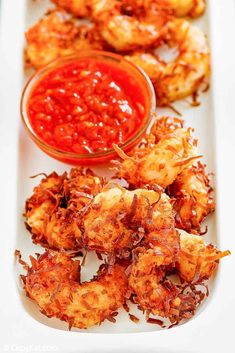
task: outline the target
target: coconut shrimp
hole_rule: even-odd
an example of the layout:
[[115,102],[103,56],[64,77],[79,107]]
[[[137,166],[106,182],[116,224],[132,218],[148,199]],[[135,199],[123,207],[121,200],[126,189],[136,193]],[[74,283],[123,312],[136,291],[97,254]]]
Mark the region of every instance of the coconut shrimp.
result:
[[31,233],[34,242],[46,247],[57,249],[75,250],[81,246],[80,213],[86,206],[91,201],[92,197],[102,189],[104,181],[103,179],[95,176],[90,171],[86,172],[83,168],[76,170],[72,169],[69,178],[65,172],[62,176],[57,175],[55,172],[45,177],[37,187],[35,187],[33,194],[26,202],[25,212],[26,224]]
[[[176,226],[189,232],[200,232],[201,223],[205,218],[208,215],[213,212],[215,207],[213,195],[213,190],[210,184],[210,179],[205,170],[205,166],[199,162],[196,164],[186,168],[179,174],[173,183],[167,188],[167,192],[174,202],[174,209],[176,213]],[[161,139],[165,139],[172,132],[184,128],[184,123],[181,119],[173,117],[162,117],[157,119],[151,130],[151,134],[145,138],[154,143],[158,143]]]
[[160,5],[155,10],[154,15],[150,15],[151,11],[145,5],[143,10],[139,11],[138,7],[132,7],[130,14],[129,12],[130,8],[125,2],[115,1],[111,3],[107,1],[93,1],[92,9],[93,19],[97,24],[102,38],[108,43],[111,48],[121,52],[128,51],[140,48],[145,48],[150,47],[154,44],[159,43],[165,33],[165,28],[164,26],[169,18],[168,12],[162,10]]
[[138,248],[134,251],[134,257],[129,278],[129,290],[132,294],[133,301],[137,304],[140,309],[146,312],[147,320],[150,314],[158,315],[164,318],[168,318],[172,324],[178,324],[182,319],[191,317],[194,315],[196,308],[200,302],[202,297],[192,291],[191,293],[184,294],[182,288],[173,283],[166,275],[166,267],[173,264],[177,261],[179,252],[179,233],[173,228],[151,233],[148,237],[150,248],[146,249],[146,247]]
[[26,32],[27,45],[25,54],[26,58],[26,63],[36,68],[39,68],[47,64],[53,60],[66,55],[74,54],[80,50],[93,49],[104,49],[104,42],[93,25],[79,24],[77,20],[73,18],[67,12],[60,10],[55,10],[48,13],[32,27]]
[[[198,162],[197,164],[185,168],[177,177],[173,183],[168,187],[166,191],[170,197],[174,200],[173,206],[176,213],[176,226],[181,229],[185,229],[189,232],[200,232],[201,224],[207,215],[214,211],[215,205],[213,195],[213,189],[210,183],[210,179],[205,170],[205,166]],[[162,118],[157,118],[151,130],[150,135],[146,135],[146,140],[153,143],[158,143],[161,139],[165,139],[171,133],[180,129],[184,128],[184,123],[181,119],[173,117],[160,117]]]
[[84,229],[83,244],[90,250],[95,250],[101,253],[106,253],[111,254],[116,253],[117,255],[128,256],[133,246],[136,246],[143,238],[145,234],[153,229],[160,229],[168,227],[175,221],[172,215],[172,207],[169,201],[169,197],[165,194],[151,190],[141,189],[137,189],[133,191],[129,191],[118,185],[111,183],[105,187],[103,191],[97,195],[89,206],[87,213],[85,214],[83,223]]
[[[133,259],[129,279],[129,289],[133,297],[134,302],[137,303],[140,309],[146,311],[147,317],[151,314],[160,316],[169,319],[171,323],[176,324],[185,318],[189,318],[193,316],[197,307],[205,296],[200,288],[196,288],[196,285],[202,284],[212,276],[218,265],[218,261],[223,257],[229,255],[229,251],[222,252],[211,245],[206,245],[202,237],[196,235],[184,233],[179,234],[178,230],[171,228],[153,232],[148,235],[143,243],[144,247],[139,247],[133,251]],[[173,283],[167,276],[168,270],[171,271],[174,269],[181,279],[187,282],[186,286]]]
[[231,251],[223,251],[223,252],[219,250],[211,244],[207,245],[202,237],[198,235],[190,234],[181,231],[180,238],[180,252],[177,264],[176,265],[180,277],[187,282],[192,283],[202,282],[204,280],[208,280],[212,276],[216,269],[218,265],[219,260],[225,256],[229,255]]
[[176,213],[176,226],[190,232],[200,232],[201,224],[204,219],[212,212],[213,212],[215,207],[213,195],[213,190],[210,184],[209,178],[205,171],[205,166],[199,162],[198,164],[185,169],[176,179],[173,184],[168,187],[168,194],[175,199],[174,205],[174,209]]
[[127,156],[119,147],[114,146],[117,153],[124,160],[121,162],[115,162],[117,169],[118,169],[117,176],[126,179],[129,184],[136,187],[140,187],[148,184],[153,186],[158,185],[165,189],[168,185],[172,184],[179,174],[187,167],[191,166],[195,160],[199,158],[196,148],[196,142],[192,138],[190,129],[185,130],[185,129],[180,128],[168,134],[164,139],[160,139],[158,143],[154,144],[149,143],[142,148],[136,148],[131,157]]
[[127,287],[127,280],[124,267],[120,265],[116,264],[109,268],[106,264],[101,266],[97,275],[89,282],[80,283],[80,266],[79,261],[73,260],[68,256],[62,253],[47,252],[37,258],[31,257],[31,265],[28,269],[26,276],[23,276],[24,288],[28,296],[35,301],[46,316],[58,318],[69,323],[69,328],[74,327],[85,329],[101,323],[106,319],[115,322],[115,317],[117,314],[117,309],[124,304]]
[[154,86],[157,98],[157,104],[161,106],[166,106],[175,100],[182,99],[198,91],[200,87],[208,85],[210,73],[210,53],[206,38],[199,28],[191,25],[188,21],[181,19],[173,19],[166,24],[167,30],[167,34],[165,37],[165,41],[169,47],[176,47],[178,52],[177,58],[171,62],[164,62],[156,52],[157,51],[147,53],[143,52],[137,52],[131,55],[126,56],[126,58],[142,68],[148,74],[152,81]]

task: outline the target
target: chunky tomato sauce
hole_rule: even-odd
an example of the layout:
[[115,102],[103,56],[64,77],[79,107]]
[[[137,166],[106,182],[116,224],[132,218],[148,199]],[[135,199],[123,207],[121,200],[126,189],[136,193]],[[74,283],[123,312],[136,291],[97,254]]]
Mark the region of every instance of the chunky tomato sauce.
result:
[[32,90],[28,101],[27,110],[32,128],[39,137],[48,144],[63,151],[79,153],[105,152],[111,148],[113,143],[121,145],[135,134],[143,123],[146,112],[146,98],[142,92],[141,86],[131,74],[111,63],[84,58],[54,69],[42,77]]

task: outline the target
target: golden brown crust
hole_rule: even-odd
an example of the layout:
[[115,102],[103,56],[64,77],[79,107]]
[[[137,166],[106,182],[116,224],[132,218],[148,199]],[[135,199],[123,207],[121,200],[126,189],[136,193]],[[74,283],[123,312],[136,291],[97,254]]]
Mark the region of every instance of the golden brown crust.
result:
[[166,266],[173,265],[178,258],[179,254],[179,234],[174,228],[150,234],[149,241],[150,248],[140,248],[135,250],[134,258],[129,279],[129,287],[133,297],[133,301],[138,304],[141,310],[145,311],[148,319],[149,314],[158,315],[164,318],[168,318],[172,324],[179,323],[182,319],[191,317],[194,313],[198,303],[193,293],[190,294],[190,298],[183,293],[183,288],[173,283],[166,275]]
[[49,317],[56,317],[69,323],[69,327],[76,327],[84,329],[101,323],[106,319],[115,321],[114,317],[116,316],[118,308],[124,304],[127,287],[127,280],[124,267],[116,264],[109,268],[108,266],[102,266],[97,275],[89,282],[80,283],[80,268],[79,261],[73,260],[66,255],[61,253],[46,252],[37,259],[31,258],[32,266],[28,268],[28,273],[23,279],[25,284],[24,288],[29,297],[37,302],[42,312]]
[[210,184],[210,180],[205,171],[205,166],[199,162],[198,164],[185,169],[168,188],[168,195],[174,199],[174,209],[176,213],[176,227],[183,229],[189,232],[193,232],[200,233],[203,220],[215,209],[215,204],[213,194],[213,189]]
[[211,244],[207,245],[202,237],[194,234],[182,233],[180,237],[180,251],[179,258],[176,265],[180,277],[184,280],[189,283],[194,283],[201,282],[210,278],[216,270],[218,263],[221,258],[230,254],[230,252],[226,251],[222,252],[215,247]]
[[63,10],[56,10],[49,12],[32,27],[26,32],[27,45],[25,55],[27,65],[32,66],[35,68],[39,68],[60,57],[74,54],[80,50],[99,49],[104,49],[104,43],[94,25],[79,24],[77,20]]
[[159,185],[164,189],[173,182],[180,173],[187,167],[193,164],[195,160],[201,157],[197,155],[196,144],[191,135],[191,129],[183,129],[179,128],[165,136],[156,143],[152,143],[149,141],[144,145],[135,149],[130,157],[126,155],[117,147],[114,148],[123,160],[121,163],[116,162],[117,176],[126,179],[128,183],[134,187],[143,187],[147,184],[153,186]]
[[172,209],[167,196],[163,194],[150,190],[138,189],[131,191],[125,189],[116,184],[106,185],[105,189],[94,198],[87,212],[84,216],[84,236],[83,241],[88,250],[95,250],[99,252],[127,256],[133,247],[140,243],[144,236],[153,229],[160,229],[165,228],[174,221],[172,217]]
[[53,249],[57,249],[76,250],[82,246],[81,219],[81,212],[91,201],[93,197],[101,190],[105,182],[104,179],[94,175],[91,171],[83,168],[71,169],[70,175],[64,174],[60,176],[54,172],[42,180],[38,186],[34,188],[33,194],[26,202],[25,210],[26,224],[32,235],[34,242]]
[[174,61],[166,62],[157,54],[156,50],[139,50],[125,57],[135,64],[143,68],[152,81],[154,85],[158,106],[169,106],[173,101],[181,99],[194,94],[202,87],[204,88],[208,86],[210,73],[210,52],[206,36],[198,27],[191,25],[187,20],[174,18],[166,23],[165,29],[167,34],[163,35],[163,41],[171,48],[177,48],[178,54]]

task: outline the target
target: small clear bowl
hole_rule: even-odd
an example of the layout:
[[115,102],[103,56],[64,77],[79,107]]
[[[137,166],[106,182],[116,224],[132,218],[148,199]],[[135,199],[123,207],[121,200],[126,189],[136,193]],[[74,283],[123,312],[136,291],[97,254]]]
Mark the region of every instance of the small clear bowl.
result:
[[39,70],[30,78],[25,87],[22,94],[20,106],[22,120],[25,128],[31,138],[41,150],[50,156],[56,159],[72,165],[86,165],[103,163],[116,157],[117,155],[113,148],[105,151],[80,154],[72,152],[63,151],[48,144],[39,137],[32,128],[27,112],[27,104],[32,90],[38,82],[46,75],[58,67],[80,60],[93,58],[101,61],[110,63],[119,67],[123,70],[127,70],[129,75],[132,75],[136,80],[143,90],[143,94],[145,94],[147,104],[145,116],[141,125],[132,137],[126,141],[123,145],[119,146],[122,150],[127,151],[131,149],[134,145],[138,143],[141,138],[146,131],[152,119],[153,113],[156,107],[156,101],[154,89],[150,79],[143,70],[119,55],[102,51],[83,51],[75,55],[64,57],[51,62],[51,63]]

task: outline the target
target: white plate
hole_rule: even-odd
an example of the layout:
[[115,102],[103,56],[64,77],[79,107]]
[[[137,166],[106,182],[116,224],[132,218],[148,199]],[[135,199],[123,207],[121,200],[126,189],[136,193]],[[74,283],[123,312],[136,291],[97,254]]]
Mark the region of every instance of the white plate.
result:
[[[76,330],[68,332],[65,324],[56,319],[49,319],[40,314],[37,306],[24,296],[17,280],[14,252],[15,248],[20,248],[25,258],[30,253],[38,252],[40,248],[33,245],[23,223],[22,215],[25,200],[38,180],[32,180],[28,177],[39,172],[62,171],[69,167],[48,157],[36,148],[22,129],[20,123],[19,100],[24,80],[22,61],[22,50],[24,43],[23,31],[35,21],[43,7],[47,6],[46,1],[23,1],[3,0],[2,4],[1,33],[1,88],[0,149],[2,161],[1,177],[1,218],[2,240],[0,263],[1,297],[0,314],[2,351],[21,351],[34,352],[39,351],[84,352],[119,352],[123,351],[134,352],[218,352],[223,349],[230,353],[235,351],[232,347],[232,329],[234,310],[234,285],[233,280],[234,256],[224,259],[213,282],[210,297],[198,312],[196,316],[185,324],[170,330],[162,330],[157,326],[148,324],[143,321],[139,324],[132,323],[124,311],[120,314],[115,325],[108,322],[86,331]],[[234,2],[230,0],[222,8],[219,0],[209,2],[207,13],[203,18],[194,22],[209,34],[212,53],[212,86],[209,92],[201,97],[202,105],[197,108],[191,108],[184,102],[178,103],[177,108],[182,112],[187,124],[195,128],[195,135],[199,140],[199,151],[205,155],[204,161],[208,164],[208,169],[216,173],[217,195],[217,214],[210,218],[207,240],[219,245],[221,249],[234,249],[233,230],[233,205],[235,198],[233,182],[234,171],[233,158],[235,151],[235,122],[233,118],[234,86],[234,54],[230,43],[234,34]],[[105,171],[101,168],[97,168],[99,174]],[[140,317],[140,311],[132,312]],[[162,108],[159,112],[170,113]]]

